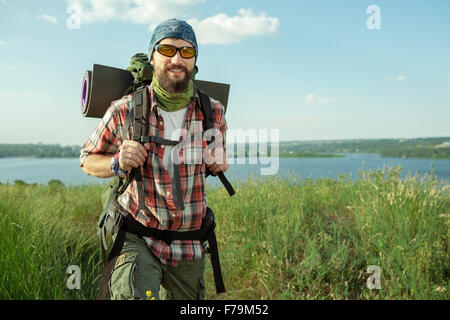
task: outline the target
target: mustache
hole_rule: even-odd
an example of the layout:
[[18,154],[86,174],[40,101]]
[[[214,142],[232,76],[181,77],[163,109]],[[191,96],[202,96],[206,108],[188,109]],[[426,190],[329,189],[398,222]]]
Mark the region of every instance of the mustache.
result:
[[167,65],[164,69],[166,71],[168,71],[174,69],[178,69],[182,70],[186,73],[188,72],[187,68],[182,65],[178,64],[171,64]]

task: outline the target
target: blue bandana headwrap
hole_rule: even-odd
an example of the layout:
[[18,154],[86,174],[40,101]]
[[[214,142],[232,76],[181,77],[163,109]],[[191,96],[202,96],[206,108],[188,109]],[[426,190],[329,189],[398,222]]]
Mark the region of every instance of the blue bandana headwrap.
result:
[[198,48],[195,33],[192,27],[186,22],[181,20],[175,19],[170,19],[161,23],[157,26],[153,32],[150,42],[149,47],[149,57],[151,57],[154,50],[155,45],[165,38],[174,38],[181,39],[190,43],[196,49],[197,53],[196,60],[198,55]]

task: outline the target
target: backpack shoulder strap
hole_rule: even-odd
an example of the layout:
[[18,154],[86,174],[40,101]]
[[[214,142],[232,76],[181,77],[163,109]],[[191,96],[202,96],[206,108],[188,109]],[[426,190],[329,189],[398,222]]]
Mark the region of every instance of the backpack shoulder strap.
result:
[[[141,142],[141,137],[148,135],[149,126],[148,119],[149,108],[148,101],[148,86],[144,85],[136,89],[133,93],[133,116],[132,120],[133,124],[133,134],[132,138],[133,140]],[[136,179],[137,187],[138,195],[137,193],[138,202],[138,206],[139,210],[144,210],[144,191],[141,167],[132,169],[131,176]]]
[[132,139],[139,142],[140,137],[148,135],[148,114],[149,110],[148,101],[148,86],[141,86],[133,92],[133,100],[132,98],[133,104],[134,113],[133,124],[133,135]]
[[199,95],[200,101],[200,108],[202,112],[204,119],[204,125],[205,131],[214,127],[213,115],[210,98],[209,97],[206,93],[199,89],[197,89]]
[[[200,101],[200,108],[203,114],[204,120],[204,131],[209,129],[214,128],[214,124],[213,113],[211,105],[211,101],[209,96],[206,93],[199,89],[197,89],[199,95]],[[234,196],[235,192],[230,182],[225,176],[223,172],[219,172],[217,175],[226,189],[230,196]],[[213,139],[207,143],[209,144],[213,142],[214,136]],[[206,173],[209,174],[209,172]]]
[[134,106],[132,102],[130,109],[129,107],[129,112],[122,128],[121,134],[122,140],[123,141],[127,139],[127,133],[134,118]]

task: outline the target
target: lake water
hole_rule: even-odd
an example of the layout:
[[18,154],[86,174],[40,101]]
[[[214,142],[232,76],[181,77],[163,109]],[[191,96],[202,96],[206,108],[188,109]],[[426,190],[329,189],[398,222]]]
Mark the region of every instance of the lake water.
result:
[[[346,154],[346,158],[279,158],[279,168],[277,174],[283,177],[290,175],[295,175],[300,178],[311,178],[315,180],[322,177],[337,178],[339,174],[350,174],[356,178],[360,169],[376,169],[384,166],[402,166],[402,176],[417,174],[421,176],[430,172],[433,164],[436,177],[446,183],[450,183],[450,160],[409,159],[395,158],[385,158],[375,154]],[[46,183],[52,179],[57,179],[68,185],[78,185],[94,183],[103,183],[109,180],[92,177],[84,174],[79,167],[79,162],[78,158],[68,159],[39,159],[17,158],[2,158],[0,162],[0,182],[4,183],[8,182],[12,183],[16,180],[22,180],[28,183]],[[225,176],[231,181],[244,180],[250,175],[260,176],[262,172],[270,167],[276,167],[275,163],[270,164],[267,159],[242,159],[230,159],[231,165]],[[216,186],[220,184],[219,178],[214,177],[207,180],[209,184]],[[245,161],[245,164],[237,164],[238,160]]]

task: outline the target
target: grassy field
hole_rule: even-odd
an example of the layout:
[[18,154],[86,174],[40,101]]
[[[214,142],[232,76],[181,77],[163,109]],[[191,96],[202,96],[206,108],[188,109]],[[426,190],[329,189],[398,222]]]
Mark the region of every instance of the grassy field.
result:
[[[215,211],[217,222],[217,234],[223,271],[227,292],[216,297],[210,262],[206,265],[207,299],[450,299],[450,293],[450,187],[437,182],[432,176],[421,180],[417,176],[400,179],[400,168],[387,168],[379,171],[361,171],[357,178],[342,176],[338,179],[305,180],[272,178],[262,181],[257,177],[235,185],[236,195],[230,199],[224,189],[208,189],[208,204]],[[0,186],[0,299],[95,299],[101,269],[99,239],[96,234],[96,224],[101,208],[101,186],[66,187],[56,181],[45,185],[28,185],[21,183]],[[80,290],[69,290],[66,283],[70,275],[66,271],[69,265],[80,265],[82,279]],[[366,271],[371,264],[380,268],[381,289],[368,289],[366,280],[372,275]]]

